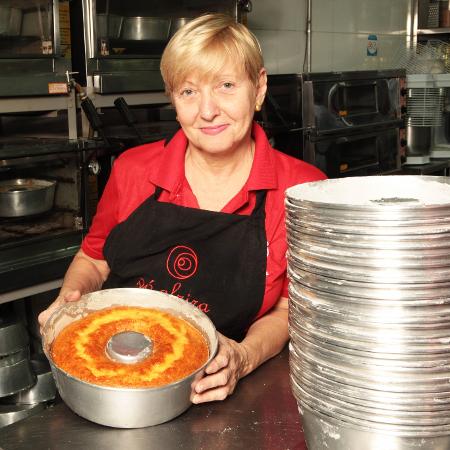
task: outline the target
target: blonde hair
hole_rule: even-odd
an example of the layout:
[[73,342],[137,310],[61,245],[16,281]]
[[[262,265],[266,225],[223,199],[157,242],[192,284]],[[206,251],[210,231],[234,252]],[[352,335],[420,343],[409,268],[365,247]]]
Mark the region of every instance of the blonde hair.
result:
[[260,72],[264,64],[260,45],[255,36],[242,24],[238,23],[230,16],[223,14],[205,14],[189,22],[175,33],[164,50],[161,61],[161,72],[165,85],[166,93],[170,96],[176,87],[186,78],[188,74],[197,71],[205,75],[213,75],[219,73],[225,67],[227,63],[232,62],[243,68],[245,72],[254,85],[257,86]]

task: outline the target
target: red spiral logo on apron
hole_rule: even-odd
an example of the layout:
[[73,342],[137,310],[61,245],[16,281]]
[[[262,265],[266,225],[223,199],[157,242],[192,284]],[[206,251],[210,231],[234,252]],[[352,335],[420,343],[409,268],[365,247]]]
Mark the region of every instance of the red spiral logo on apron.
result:
[[173,277],[177,279],[182,280],[189,278],[195,274],[197,270],[198,266],[198,259],[196,253],[189,247],[180,245],[173,248],[170,252],[167,259],[166,264],[167,270],[169,274]]

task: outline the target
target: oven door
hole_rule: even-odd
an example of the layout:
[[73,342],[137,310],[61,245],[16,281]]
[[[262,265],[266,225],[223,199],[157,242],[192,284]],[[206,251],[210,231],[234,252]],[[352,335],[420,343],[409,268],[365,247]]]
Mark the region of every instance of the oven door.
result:
[[330,136],[326,138],[317,139],[312,136],[307,136],[304,143],[304,159],[316,166],[326,173],[329,178],[334,178],[350,176],[363,176],[392,173],[400,169],[400,146],[399,139],[400,131],[397,127],[379,132],[375,132],[342,136]]
[[302,87],[303,95],[303,109],[304,125],[309,128],[313,134],[320,135],[339,132],[346,133],[349,129],[353,132],[359,132],[366,127],[382,126],[387,127],[400,126],[402,113],[400,99],[402,80],[400,73],[394,72],[346,72],[330,74],[305,74]]

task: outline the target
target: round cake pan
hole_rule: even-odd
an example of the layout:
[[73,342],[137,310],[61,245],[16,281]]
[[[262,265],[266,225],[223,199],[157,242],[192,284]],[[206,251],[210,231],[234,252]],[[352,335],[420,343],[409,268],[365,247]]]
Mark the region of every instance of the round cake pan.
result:
[[448,393],[449,389],[449,383],[442,382],[438,383],[429,382],[425,383],[420,380],[412,380],[407,383],[399,379],[383,378],[376,373],[374,377],[359,378],[346,371],[340,371],[328,365],[323,365],[311,363],[303,359],[297,362],[299,369],[315,375],[321,375],[328,379],[339,383],[364,389],[368,389],[378,391],[400,393],[408,393],[412,395],[416,393],[427,393],[431,396],[438,392]]
[[10,425],[21,420],[26,418],[44,409],[45,405],[44,402],[40,404],[28,405],[10,405],[0,404],[0,429],[5,426]]
[[303,205],[312,209],[319,207],[322,212],[327,210],[346,213],[353,211],[363,211],[364,215],[373,213],[377,215],[394,213],[394,217],[398,217],[399,212],[407,215],[423,217],[424,216],[416,211],[424,208],[429,216],[434,210],[449,207],[450,189],[450,181],[447,177],[425,176],[403,176],[365,177],[355,177],[327,180],[302,184],[291,187],[286,192],[287,199],[297,205]]
[[350,265],[345,263],[331,262],[318,258],[298,258],[289,251],[289,261],[293,267],[301,269],[322,276],[335,279],[341,279],[350,280],[358,282],[390,284],[398,283],[413,284],[436,283],[445,282],[450,279],[450,266],[440,266],[428,271],[423,268],[399,268],[385,267],[380,265],[371,269],[363,266]]
[[443,411],[447,416],[450,403],[450,397],[440,397],[439,401],[431,402],[429,396],[424,399],[409,395],[404,395],[404,397],[394,396],[387,393],[379,392],[377,394],[367,389],[356,389],[346,385],[331,382],[308,373],[299,371],[293,364],[292,376],[298,383],[301,386],[318,389],[322,394],[331,398],[335,396],[340,400],[363,406],[391,411],[401,411],[428,412]]
[[375,422],[383,424],[387,424],[418,427],[425,426],[437,426],[448,427],[450,424],[450,419],[446,410],[436,411],[422,411],[394,410],[382,409],[378,407],[366,406],[354,403],[350,397],[342,399],[337,396],[331,396],[311,384],[302,383],[294,378],[294,381],[302,388],[300,392],[303,398],[307,399],[308,395],[330,408],[356,418]]
[[2,356],[0,356],[0,368],[13,365],[25,359],[29,359],[29,348],[27,347],[22,349],[17,352],[9,354]]
[[448,258],[450,247],[439,248],[437,249],[430,248],[406,250],[398,249],[370,249],[352,248],[350,245],[345,248],[335,248],[329,244],[319,244],[316,242],[310,242],[306,239],[296,239],[288,237],[289,253],[294,259],[309,260],[315,260],[319,258],[331,264],[341,263],[346,265],[362,267],[366,270],[373,270],[379,268],[414,269],[421,268],[446,267],[450,265]]
[[[287,190],[285,203],[288,249],[290,358],[289,362],[292,390],[304,417],[302,408],[318,416],[323,435],[309,438],[308,447],[312,450],[326,448],[341,449],[341,435],[334,429],[322,427],[335,424],[368,434],[351,444],[347,440],[342,449],[360,448],[362,441],[367,449],[391,448],[431,448],[435,444],[448,449],[450,441],[441,440],[442,435],[450,435],[450,260],[447,255],[450,249],[450,181],[449,177],[399,176],[380,177],[352,177],[297,185]],[[365,441],[375,435],[375,443]]]
[[450,437],[443,432],[439,435],[435,436],[418,436],[413,433],[410,434],[406,431],[400,433],[390,432],[382,432],[366,427],[359,426],[335,419],[329,415],[320,413],[302,402],[299,405],[299,412],[302,419],[302,426],[304,433],[307,446],[309,450],[320,450],[325,448],[329,449],[340,450],[359,449],[364,442],[364,450],[380,450],[380,448],[400,450],[408,450],[415,449],[419,450],[440,449],[447,449],[450,445]]
[[[134,288],[121,288],[98,291],[84,296],[80,301],[67,303],[54,312],[43,328],[43,346],[45,354],[49,360],[59,393],[64,402],[77,414],[93,422],[113,427],[124,428],[139,428],[158,424],[171,420],[189,408],[192,382],[203,374],[204,369],[215,355],[218,347],[218,340],[216,330],[210,319],[196,307],[177,297],[156,291]],[[51,355],[51,347],[54,340],[61,330],[70,323],[87,315],[91,312],[113,306],[122,305],[156,308],[176,315],[190,322],[202,332],[209,345],[209,359],[203,366],[186,378],[165,386],[153,388],[117,388],[97,385],[86,382],[72,376],[60,369],[53,361]]]
[[412,420],[408,424],[406,420],[399,420],[391,416],[379,416],[374,413],[371,416],[370,412],[365,414],[361,411],[357,411],[350,409],[349,405],[340,405],[336,403],[332,403],[325,399],[320,399],[317,395],[309,393],[291,378],[291,383],[296,396],[313,408],[324,413],[328,413],[337,419],[346,421],[363,426],[368,426],[380,430],[394,430],[398,428],[399,431],[409,430],[417,432],[433,431],[434,432],[445,431],[450,434],[450,425],[444,422],[449,419],[438,420],[430,419],[423,419],[423,421],[416,421]]
[[28,388],[35,384],[36,380],[36,377],[32,369],[30,361],[28,359],[24,359],[9,366],[0,367],[0,397],[5,397],[11,395]]
[[52,181],[39,179],[24,179],[19,179],[0,181],[0,217],[21,217],[40,214],[49,210],[53,207],[56,185],[56,181]]
[[341,278],[333,278],[310,272],[293,264],[288,266],[288,273],[289,277],[292,281],[316,290],[341,296],[349,301],[353,299],[364,299],[368,305],[373,304],[377,304],[381,301],[386,305],[400,305],[410,303],[416,305],[426,305],[441,304],[448,302],[449,296],[450,282],[413,284],[398,283],[384,284],[375,282],[369,283]]
[[29,405],[54,400],[56,396],[56,386],[49,363],[45,360],[32,359],[31,362],[32,369],[36,376],[36,383],[28,389],[25,389],[7,398],[3,399],[3,403],[17,404],[21,405],[24,404]]
[[369,352],[380,353],[394,353],[398,354],[407,353],[420,355],[433,353],[437,354],[450,353],[450,344],[448,344],[448,338],[443,339],[443,343],[435,342],[431,343],[423,342],[410,342],[399,339],[395,339],[396,335],[390,336],[383,334],[381,329],[378,338],[366,338],[362,335],[346,333],[336,328],[323,326],[319,323],[311,323],[307,321],[299,321],[295,318],[291,317],[290,322],[291,329],[309,340],[324,342],[341,347]]
[[288,233],[288,237],[294,241],[303,240],[321,245],[325,244],[334,249],[346,249],[350,248],[355,249],[392,250],[439,249],[449,248],[450,244],[450,233],[428,234],[412,235],[399,233],[392,235],[355,235],[351,233],[339,233],[328,231],[325,235],[319,231],[314,230],[307,224],[300,224],[288,216],[286,219],[286,226]]
[[450,324],[450,298],[443,298],[439,304],[415,304],[410,302],[400,303],[396,305],[385,305],[382,300],[376,304],[368,304],[363,299],[343,297],[324,292],[315,291],[307,287],[294,283],[290,283],[289,290],[290,305],[293,313],[298,314],[305,308],[311,312],[328,315],[329,319],[334,318],[338,320],[347,320],[353,323],[363,323],[387,325],[394,324],[400,324],[406,327],[410,326],[416,329],[428,328],[446,327]]
[[385,218],[379,215],[372,218],[362,218],[355,215],[356,211],[349,211],[345,216],[333,214],[326,214],[319,206],[314,209],[314,212],[302,210],[298,210],[294,211],[291,207],[288,200],[286,203],[286,211],[289,223],[294,223],[297,227],[306,228],[308,233],[313,233],[324,236],[328,233],[350,234],[354,234],[357,240],[361,235],[376,236],[393,236],[397,234],[401,231],[409,236],[435,234],[448,234],[450,231],[450,219],[444,215],[450,213],[450,207],[448,206],[444,209],[439,209],[435,212],[441,217],[437,218],[423,219],[423,215],[417,220],[405,217],[399,217],[399,213],[395,212],[388,220],[381,220]]
[[364,326],[360,325],[363,322],[352,321],[349,316],[341,317],[321,312],[313,311],[300,304],[290,306],[291,314],[297,317],[301,317],[299,323],[318,328],[335,336],[340,336],[346,339],[352,339],[370,342],[382,343],[388,341],[393,344],[406,345],[438,345],[442,344],[442,350],[446,349],[450,339],[450,328],[448,323],[435,323],[434,326],[417,326],[401,323],[388,323],[384,324],[367,320]]
[[295,356],[301,357],[299,353],[301,349],[314,352],[324,358],[351,364],[357,364],[363,367],[369,366],[375,369],[379,366],[382,368],[386,367],[394,369],[397,368],[404,371],[411,370],[427,370],[446,371],[450,370],[450,362],[448,354],[418,355],[399,358],[395,353],[387,354],[380,354],[369,352],[355,351],[316,341],[313,342],[309,341],[303,336],[290,329],[292,341],[295,345],[291,349]]
[[3,317],[5,318],[0,317],[0,356],[9,355],[16,353],[28,347],[29,341],[27,331],[23,322],[16,318],[11,316]]

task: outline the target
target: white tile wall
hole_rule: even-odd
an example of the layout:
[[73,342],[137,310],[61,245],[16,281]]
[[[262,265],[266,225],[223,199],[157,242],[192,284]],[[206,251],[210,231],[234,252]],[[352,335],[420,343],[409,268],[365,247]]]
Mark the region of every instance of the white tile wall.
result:
[[252,12],[248,14],[248,24],[251,29],[282,30],[287,30],[294,31],[305,30],[306,4],[306,0],[252,0],[253,8]]
[[[395,61],[395,55],[402,50],[406,42],[407,24],[411,6],[411,0],[312,0],[312,71],[351,70],[386,67],[387,62]],[[253,10],[248,16],[248,24],[260,41],[264,54],[267,69],[269,73],[286,73],[302,71],[306,41],[306,0],[253,0]],[[378,57],[367,57],[367,39],[369,34],[377,34]]]

